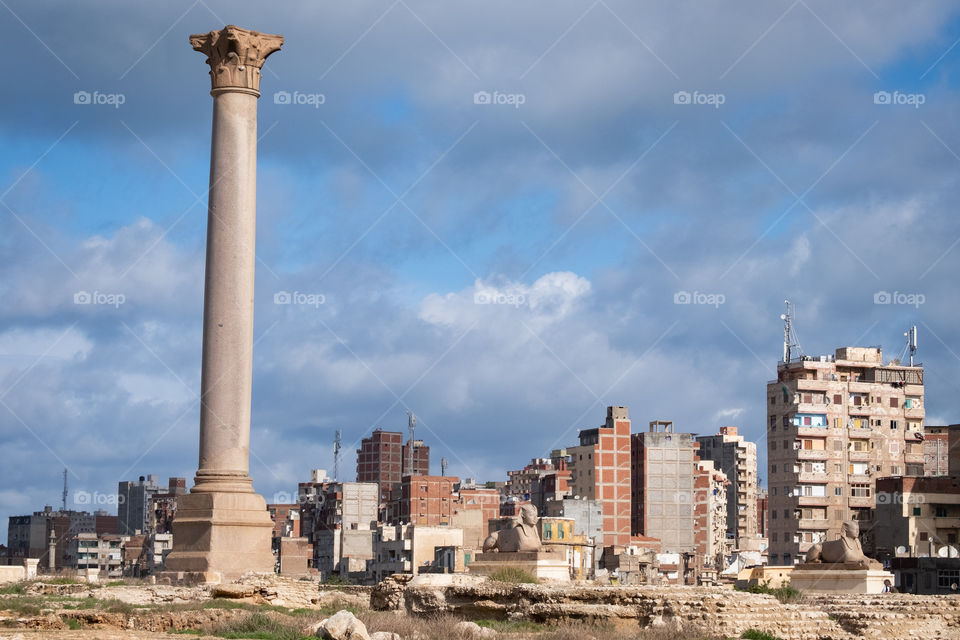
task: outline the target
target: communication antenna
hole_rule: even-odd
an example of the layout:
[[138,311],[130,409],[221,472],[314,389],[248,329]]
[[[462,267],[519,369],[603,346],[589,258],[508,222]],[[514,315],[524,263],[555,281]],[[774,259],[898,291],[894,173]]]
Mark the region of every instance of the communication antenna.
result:
[[792,319],[791,304],[789,300],[785,300],[786,312],[779,317],[784,321],[783,362],[790,363],[794,348],[799,353],[803,354],[797,336],[792,324]]
[[448,466],[448,462],[447,458],[443,457],[442,459],[441,457],[441,476],[446,476],[446,474]]
[[414,475],[414,443],[415,439],[416,417],[412,411],[407,411],[408,421],[408,427],[410,435],[409,442],[409,458],[408,467],[409,475]]
[[917,349],[917,328],[914,324],[907,333],[903,334],[908,337],[907,349],[909,349],[909,362],[911,367],[914,366],[914,359]]
[[65,511],[67,510],[68,489],[68,471],[66,467],[63,472],[63,481],[62,504],[62,510]]
[[339,463],[342,441],[342,433],[340,429],[337,429],[335,433],[334,446],[334,480],[338,482],[339,468]]

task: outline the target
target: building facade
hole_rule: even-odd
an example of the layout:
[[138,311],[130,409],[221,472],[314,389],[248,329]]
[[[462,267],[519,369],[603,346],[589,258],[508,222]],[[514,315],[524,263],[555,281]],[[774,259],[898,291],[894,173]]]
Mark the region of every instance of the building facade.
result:
[[801,561],[812,544],[838,538],[843,521],[858,520],[865,545],[873,534],[874,480],[882,476],[923,475],[924,456],[923,445],[924,397],[923,368],[905,366],[895,363],[884,365],[880,348],[839,348],[833,356],[805,357],[778,364],[777,379],[767,384],[768,423],[767,428],[769,512],[769,563],[788,565]]
[[660,539],[663,553],[696,553],[694,501],[694,483],[698,445],[692,433],[674,433],[673,423],[669,421],[651,421],[648,432],[633,434],[631,439],[632,507],[632,530],[634,534]]
[[360,449],[357,450],[357,483],[377,483],[380,489],[381,503],[389,502],[392,498],[391,493],[395,486],[399,484],[405,475],[429,475],[430,449],[420,440],[409,441],[404,445],[402,433],[375,429],[369,438],[362,439]]
[[694,478],[694,537],[699,567],[717,570],[725,569],[726,543],[728,526],[728,511],[727,507],[728,487],[731,483],[723,472],[716,469],[712,460],[703,460],[695,463]]
[[741,539],[752,539],[758,536],[757,501],[758,480],[757,475],[757,455],[756,444],[745,440],[734,426],[723,426],[717,435],[696,437],[699,447],[698,455],[701,460],[712,460],[717,469],[725,474],[728,481],[726,488],[726,537],[733,540],[738,546]]
[[631,424],[627,406],[609,406],[605,426],[579,431],[580,445],[568,449],[571,474],[571,494],[589,500],[597,500],[603,507],[603,532],[604,544],[629,545],[631,533]]
[[880,478],[876,480],[876,522],[883,523],[874,530],[874,554],[877,559],[885,560],[908,557],[960,557],[960,479],[943,476],[939,477],[902,477]]
[[459,482],[458,477],[446,476],[407,475],[403,478],[387,512],[387,525],[414,524],[422,526],[450,526],[457,499],[454,488]]

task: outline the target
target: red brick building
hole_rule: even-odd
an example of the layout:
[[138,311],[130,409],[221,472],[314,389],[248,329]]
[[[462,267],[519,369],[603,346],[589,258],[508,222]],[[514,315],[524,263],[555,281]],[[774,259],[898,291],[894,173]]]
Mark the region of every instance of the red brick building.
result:
[[[361,442],[361,447],[357,451],[357,482],[366,483],[377,483],[380,488],[380,500],[385,503],[390,501],[392,488],[401,482],[402,477],[406,475],[429,475],[429,447],[425,446],[422,441],[417,440],[404,444],[402,433],[375,429],[369,438],[364,438]],[[413,466],[410,470],[411,456],[411,446]]]
[[300,537],[300,506],[295,503],[293,504],[268,504],[267,509],[273,522],[274,520],[273,538],[290,537]]
[[454,493],[454,485],[460,481],[457,477],[443,476],[414,475],[404,477],[400,484],[398,497],[391,501],[387,516],[389,525],[412,524],[430,526],[449,526],[454,510],[457,497]]
[[601,502],[603,509],[603,545],[630,545],[631,533],[631,426],[627,407],[613,406],[607,408],[607,417],[605,426],[579,431],[580,445],[567,450],[570,456],[572,495]]

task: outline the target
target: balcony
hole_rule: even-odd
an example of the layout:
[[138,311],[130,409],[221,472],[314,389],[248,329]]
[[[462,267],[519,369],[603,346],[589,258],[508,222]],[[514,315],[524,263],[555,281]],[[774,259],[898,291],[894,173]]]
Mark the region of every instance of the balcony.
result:
[[804,460],[826,460],[828,457],[828,452],[824,449],[819,450],[813,449],[799,449],[795,451],[797,459]]
[[830,428],[826,426],[801,426],[796,427],[798,436],[804,436],[825,437]]
[[796,497],[799,505],[802,506],[826,506],[828,499],[826,496],[800,496]]
[[860,507],[861,508],[875,508],[875,499],[873,496],[865,497],[861,497],[849,496],[848,501],[849,507],[854,508]]
[[872,451],[848,451],[848,459],[852,461],[870,461],[872,458]]
[[798,483],[808,483],[823,484],[827,482],[829,477],[828,474],[824,473],[808,472],[802,471],[797,474]]
[[798,528],[804,530],[823,530],[828,529],[830,525],[830,521],[826,519],[814,519],[802,519],[798,520]]

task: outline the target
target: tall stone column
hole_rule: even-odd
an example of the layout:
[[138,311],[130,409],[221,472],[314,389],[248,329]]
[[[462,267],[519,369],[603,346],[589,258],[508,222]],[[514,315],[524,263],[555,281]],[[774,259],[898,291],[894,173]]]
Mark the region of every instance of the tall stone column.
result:
[[262,65],[267,57],[281,48],[283,37],[230,27],[189,37],[194,49],[207,55],[212,85],[213,111],[203,330],[199,465],[191,493],[178,498],[172,551],[164,566],[177,579],[210,582],[232,579],[247,571],[273,572],[274,561],[271,549],[272,523],[263,498],[254,493],[249,472],[249,456],[254,305],[256,194],[257,110]]

